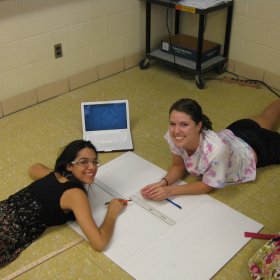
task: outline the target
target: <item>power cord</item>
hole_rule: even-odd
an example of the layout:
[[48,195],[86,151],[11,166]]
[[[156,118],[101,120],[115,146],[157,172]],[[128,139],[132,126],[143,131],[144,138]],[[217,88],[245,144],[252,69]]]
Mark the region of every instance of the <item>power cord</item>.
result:
[[280,92],[280,90],[272,87],[268,85],[268,84],[263,81],[259,80],[248,79],[244,77],[238,75],[232,72],[226,70],[225,72],[229,73],[230,74],[235,76],[237,81],[238,80],[246,83],[253,84],[262,85],[264,86],[278,97],[280,97],[280,94],[277,92]]
[[172,0],[170,0],[166,11],[166,26],[168,33],[169,43],[173,57],[173,62],[175,66],[176,64],[176,57],[174,51],[173,45],[172,42],[172,38],[169,26],[169,11],[172,5]]
[[172,0],[170,0],[166,11],[166,26],[168,33],[169,43],[173,57],[173,63],[176,68],[178,73],[183,79],[188,80],[195,80],[195,77],[193,76],[185,75],[186,73],[186,71],[184,71],[180,70],[179,66],[176,62],[176,56],[174,50],[173,44],[172,43],[172,39],[171,32],[169,26],[169,13],[170,9],[172,6]]
[[[187,72],[183,70],[183,67],[180,67],[176,62],[176,56],[174,50],[174,48],[172,42],[172,38],[169,26],[169,11],[172,6],[172,0],[169,0],[169,1],[166,12],[166,26],[168,33],[169,40],[169,44],[171,48],[171,52],[173,56],[173,63],[177,69],[178,74],[184,79],[187,80],[195,80],[195,74],[192,75],[192,74],[187,75],[186,73]],[[206,13],[204,20],[203,32],[203,34],[206,28],[207,16],[207,14]]]

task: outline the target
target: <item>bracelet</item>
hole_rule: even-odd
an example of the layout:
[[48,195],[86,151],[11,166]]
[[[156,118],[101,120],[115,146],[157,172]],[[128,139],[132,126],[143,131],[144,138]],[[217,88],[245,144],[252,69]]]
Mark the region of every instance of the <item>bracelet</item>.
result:
[[160,179],[163,180],[166,182],[166,186],[170,185],[169,184],[168,180],[164,177]]

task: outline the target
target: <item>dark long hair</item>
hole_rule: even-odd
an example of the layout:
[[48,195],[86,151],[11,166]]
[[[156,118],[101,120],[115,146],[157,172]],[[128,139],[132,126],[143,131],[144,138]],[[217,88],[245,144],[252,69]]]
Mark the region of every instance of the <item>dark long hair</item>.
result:
[[198,124],[201,120],[202,124],[202,129],[211,130],[212,130],[212,123],[209,118],[205,115],[203,114],[201,106],[194,100],[192,99],[185,98],[177,101],[171,106],[169,112],[169,117],[173,110],[175,110],[179,112],[182,112],[190,116],[195,123],[196,124]]
[[87,148],[92,149],[96,154],[97,156],[97,151],[95,147],[90,141],[80,140],[76,140],[69,143],[69,144],[65,146],[60,154],[57,159],[55,164],[54,171],[59,173],[65,177],[69,179],[69,181],[74,181],[77,183],[79,182],[81,186],[82,183],[75,178],[74,177],[72,173],[67,170],[67,165],[74,161],[78,154],[82,149]]

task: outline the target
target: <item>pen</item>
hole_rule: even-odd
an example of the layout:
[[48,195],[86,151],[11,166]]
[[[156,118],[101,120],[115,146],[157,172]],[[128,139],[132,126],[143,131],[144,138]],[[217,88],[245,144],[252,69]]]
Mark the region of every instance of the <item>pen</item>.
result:
[[[130,201],[131,201],[131,199],[125,200],[127,199],[119,199],[120,202],[125,202],[126,203]],[[112,201],[109,201],[104,204],[107,205]]]
[[165,200],[169,202],[180,209],[182,209],[182,207],[170,199],[166,198],[168,199]]

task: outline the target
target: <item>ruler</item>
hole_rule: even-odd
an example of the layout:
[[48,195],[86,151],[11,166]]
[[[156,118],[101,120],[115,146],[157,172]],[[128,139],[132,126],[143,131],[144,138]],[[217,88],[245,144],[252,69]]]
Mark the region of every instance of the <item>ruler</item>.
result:
[[176,222],[172,219],[166,215],[159,211],[153,207],[151,206],[147,203],[136,193],[130,197],[132,200],[133,201],[143,208],[151,213],[163,221],[170,225],[174,225]]
[[48,254],[35,261],[34,261],[27,265],[8,275],[1,279],[4,280],[10,280],[15,278],[21,275],[35,267],[42,263],[59,254],[67,250],[83,241],[84,241],[84,239],[80,237],[64,245],[60,248],[55,250]]
[[[160,219],[170,225],[174,225],[177,223],[176,222],[152,206],[147,203],[140,197],[139,193],[137,193],[130,196],[130,198],[131,200]],[[123,196],[116,191],[107,185],[106,185],[97,179],[94,179],[94,182],[96,186],[97,186],[107,193],[113,196],[114,197],[120,198]]]
[[122,196],[116,191],[107,185],[103,183],[99,180],[95,178],[94,180],[94,184],[96,185],[107,193],[114,197],[115,198],[121,198]]
[[[142,199],[139,193],[133,194],[135,195],[130,196],[130,199],[140,206],[154,215],[163,221],[170,225],[174,225],[176,222],[172,219],[158,210],[151,206]],[[107,193],[111,195],[116,198],[122,198],[122,196],[116,191],[107,185],[103,183],[99,180],[95,178],[95,185],[96,185]]]
[[[131,200],[160,219],[170,225],[174,225],[177,223],[176,222],[152,206],[151,206],[147,203],[141,198],[139,193],[137,193],[130,196],[130,198]],[[113,196],[113,197],[122,198],[122,195],[121,195],[116,191],[107,185],[103,183],[99,180],[95,178],[93,183],[107,193]]]

